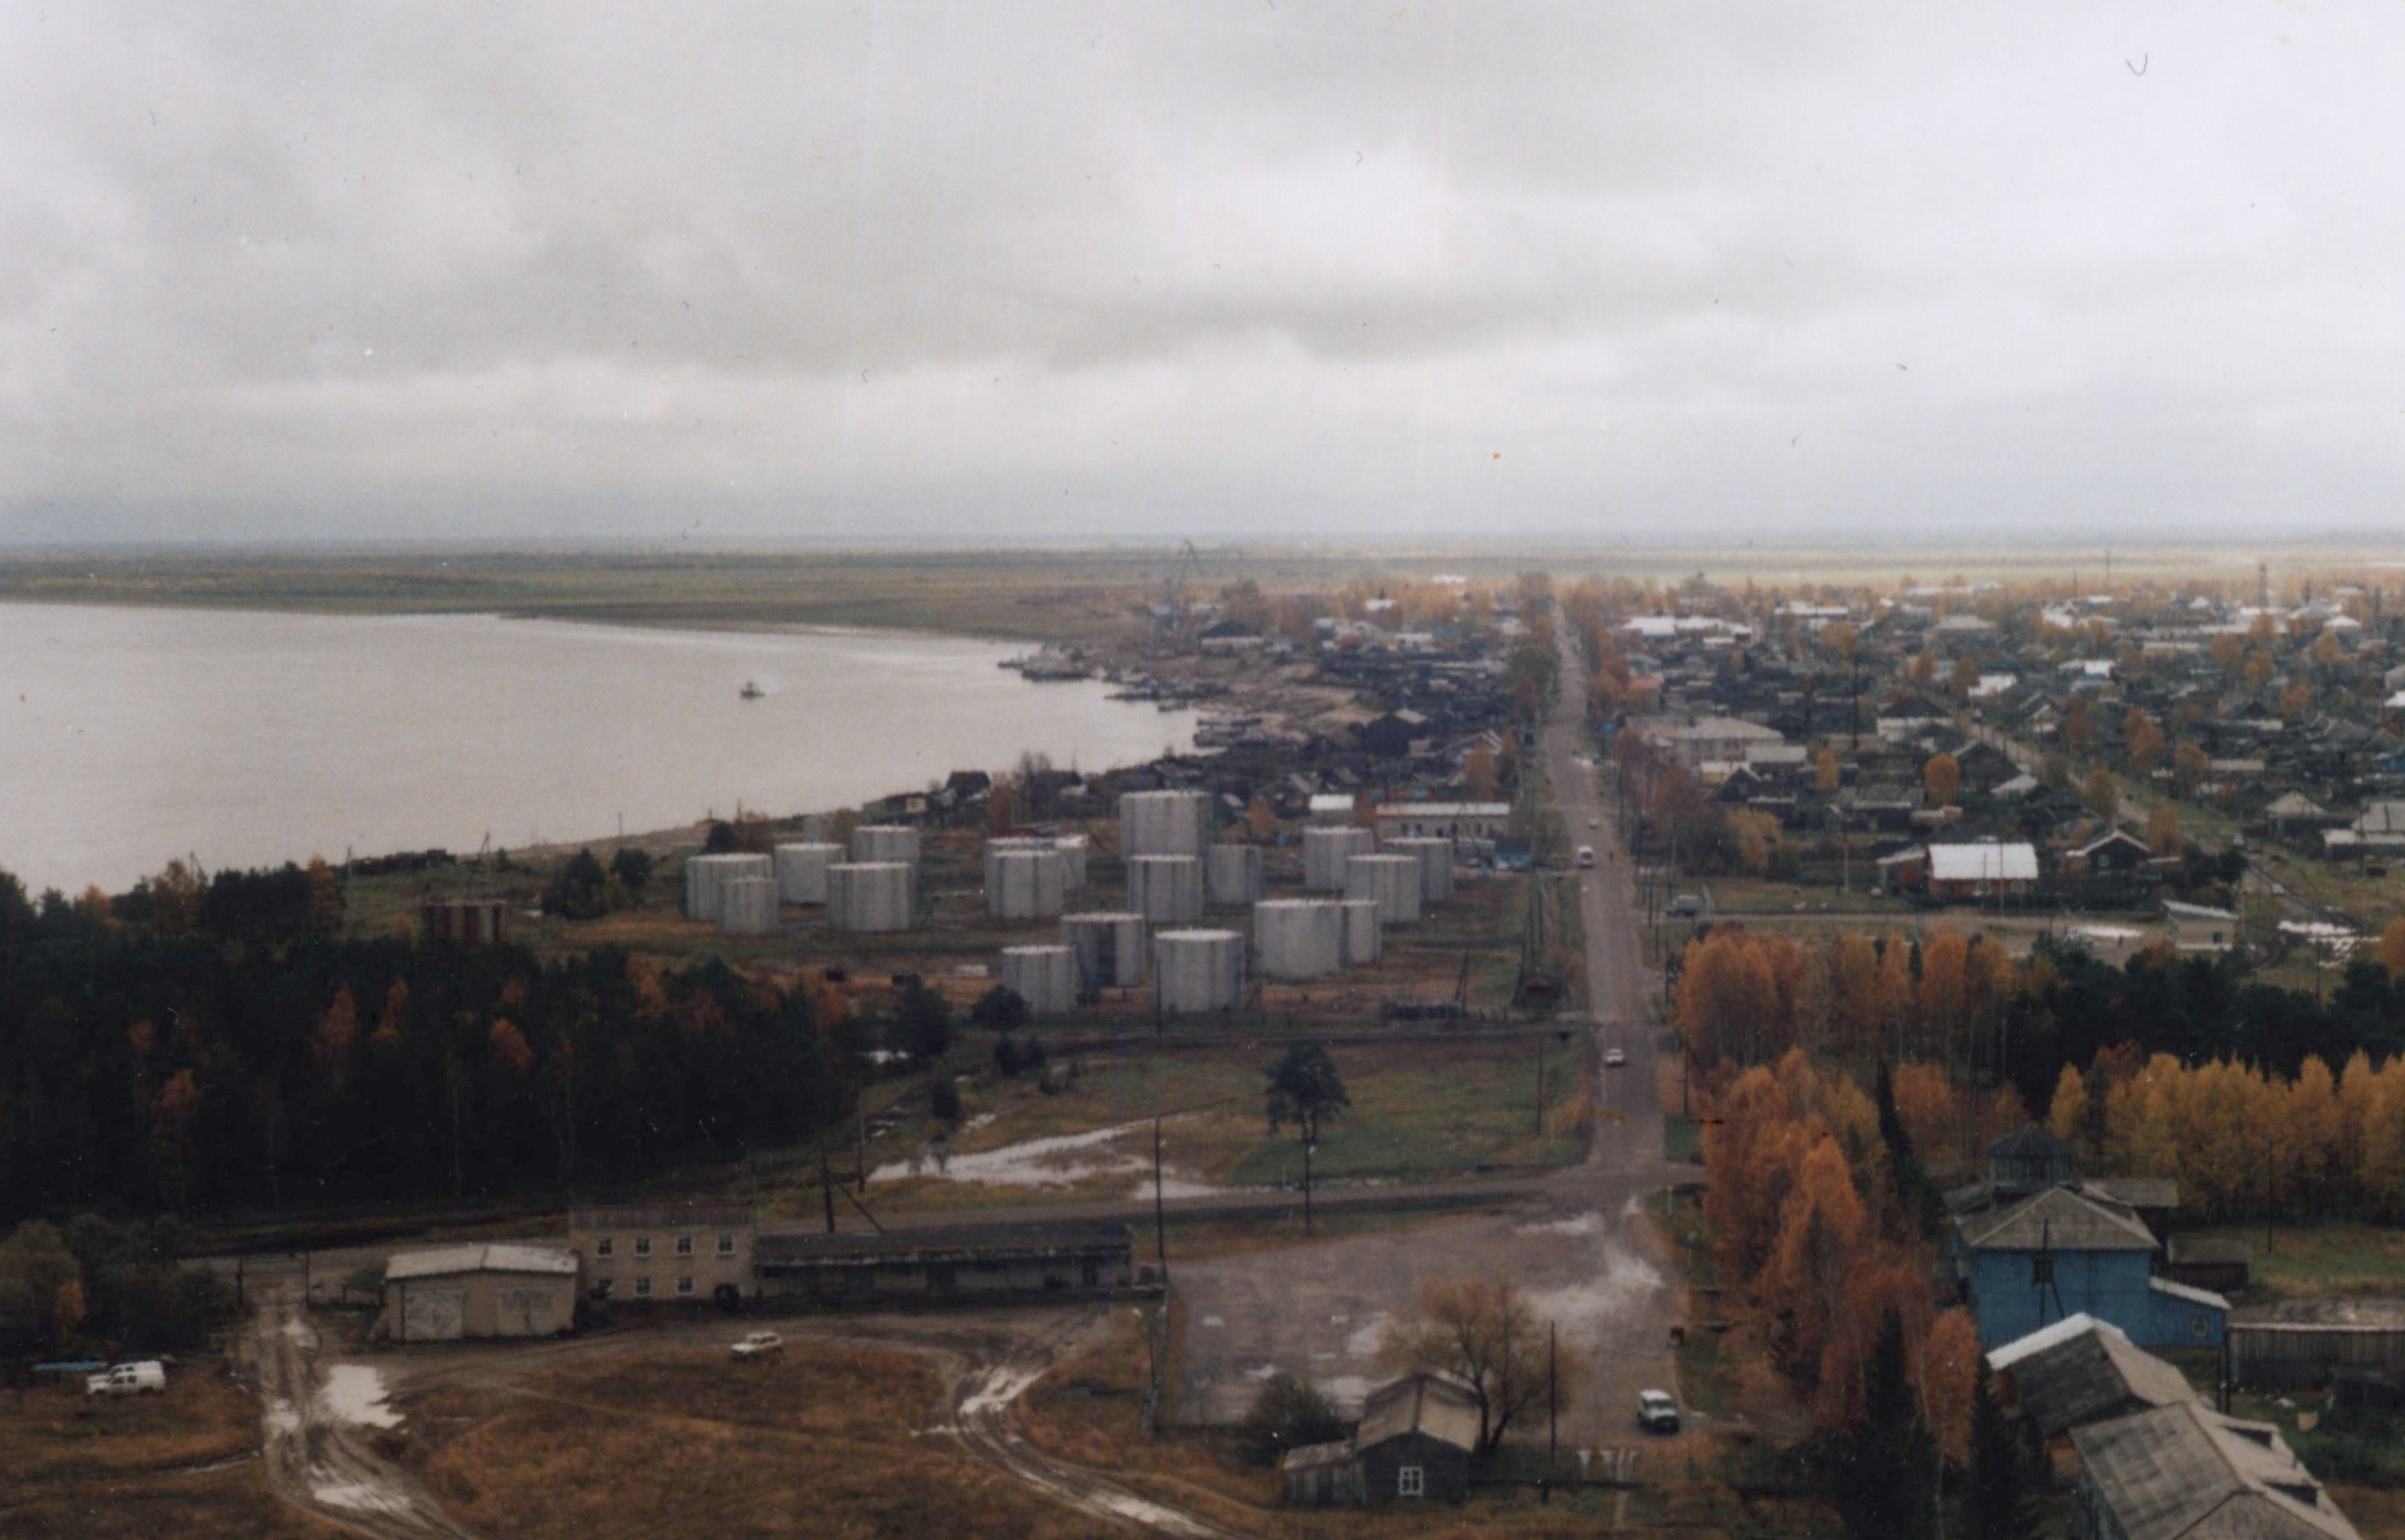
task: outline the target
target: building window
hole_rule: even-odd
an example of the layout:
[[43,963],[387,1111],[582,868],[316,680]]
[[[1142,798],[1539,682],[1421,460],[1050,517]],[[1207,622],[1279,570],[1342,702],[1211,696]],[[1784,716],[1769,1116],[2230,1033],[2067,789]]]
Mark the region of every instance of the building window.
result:
[[649,1275],[636,1277],[634,1292],[637,1297],[648,1297],[652,1292],[652,1281]]
[[716,1239],[716,1252],[721,1256],[732,1256],[735,1252],[735,1238],[731,1235],[721,1234]]
[[612,1238],[603,1237],[597,1239],[595,1245],[595,1253],[598,1258],[609,1258],[614,1256],[614,1242]]
[[675,1253],[680,1256],[690,1256],[693,1253],[693,1239],[689,1236],[678,1236],[675,1240]]
[[651,1241],[649,1237],[637,1237],[634,1242],[634,1254],[639,1257],[648,1257],[651,1253]]
[[1406,1499],[1425,1496],[1425,1483],[1424,1467],[1415,1465],[1399,1466],[1398,1473],[1398,1495]]
[[691,1275],[678,1277],[676,1290],[679,1295],[692,1295],[695,1291],[695,1280]]

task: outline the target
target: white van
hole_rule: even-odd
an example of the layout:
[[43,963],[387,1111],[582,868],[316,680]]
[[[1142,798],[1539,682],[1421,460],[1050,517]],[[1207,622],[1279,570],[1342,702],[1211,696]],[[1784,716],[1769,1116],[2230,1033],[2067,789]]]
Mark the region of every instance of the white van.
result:
[[87,1393],[91,1395],[130,1395],[139,1393],[164,1393],[164,1366],[157,1360],[120,1364],[104,1373],[87,1377]]
[[1593,847],[1582,845],[1576,850],[1576,866],[1582,869],[1592,869],[1596,865],[1596,854]]

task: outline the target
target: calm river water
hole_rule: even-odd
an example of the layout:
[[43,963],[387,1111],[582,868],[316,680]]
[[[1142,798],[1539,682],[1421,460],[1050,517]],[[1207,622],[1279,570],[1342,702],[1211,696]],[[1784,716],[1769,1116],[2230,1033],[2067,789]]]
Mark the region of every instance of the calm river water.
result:
[[[1192,716],[1109,699],[1099,682],[1029,684],[994,664],[1022,648],[917,635],[827,631],[763,634],[658,631],[477,616],[330,617],[201,610],[0,604],[0,863],[34,888],[123,889],[177,855],[195,854],[210,869],[435,847],[471,853],[486,835],[505,847],[671,827],[743,807],[781,814],[840,806],[924,785],[956,768],[1005,769],[1029,750],[1091,771],[1190,745]],[[767,693],[740,699],[747,680]]]

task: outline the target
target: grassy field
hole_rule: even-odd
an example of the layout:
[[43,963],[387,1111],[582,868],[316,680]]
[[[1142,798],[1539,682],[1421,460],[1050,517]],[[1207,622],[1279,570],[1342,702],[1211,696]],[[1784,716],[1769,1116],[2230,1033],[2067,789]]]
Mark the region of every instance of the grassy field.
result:
[[0,1393],[0,1533],[18,1540],[205,1535],[254,1540],[331,1540],[341,1533],[287,1509],[272,1493],[254,1450],[260,1438],[259,1407],[226,1376],[221,1360],[201,1355],[172,1371],[163,1395],[99,1400],[83,1394],[80,1381]]
[[[1148,1189],[1152,1116],[1174,1113],[1164,1125],[1164,1160],[1172,1193],[1300,1183],[1301,1156],[1292,1130],[1270,1133],[1263,1111],[1264,1072],[1276,1050],[1229,1046],[1136,1056],[1093,1056],[1070,1087],[1047,1095],[1031,1077],[989,1077],[963,1085],[966,1122],[949,1143],[952,1175],[895,1173],[871,1182],[870,1198],[880,1213],[1131,1196]],[[1583,1049],[1546,1041],[1547,1117],[1539,1127],[1537,1043],[1526,1040],[1411,1043],[1333,1047],[1330,1052],[1352,1099],[1350,1113],[1325,1126],[1313,1163],[1315,1180],[1426,1182],[1521,1172],[1574,1161],[1585,1148],[1573,1099],[1584,1071]],[[791,1185],[770,1188],[769,1210],[816,1211],[815,1162],[795,1156]],[[935,1129],[916,1108],[871,1153],[872,1163],[899,1163]],[[1067,1148],[1028,1150],[1033,1141],[1085,1140]],[[991,1040],[977,1032],[957,1054],[964,1059]]]
[[403,1403],[410,1431],[400,1455],[467,1527],[485,1534],[566,1540],[624,1535],[761,1536],[893,1535],[1062,1540],[1093,1533],[1090,1523],[924,1433],[941,1416],[940,1382],[923,1359],[894,1352],[796,1346],[781,1361],[731,1367],[721,1351],[666,1351],[564,1368],[540,1379],[525,1392],[443,1389]]
[[2262,1225],[2202,1226],[2180,1231],[2182,1239],[2227,1239],[2243,1240],[2254,1253],[2248,1298],[2301,1298],[2346,1295],[2405,1295],[2405,1229],[2357,1222],[2328,1221],[2300,1225],[2275,1224],[2269,1253]]

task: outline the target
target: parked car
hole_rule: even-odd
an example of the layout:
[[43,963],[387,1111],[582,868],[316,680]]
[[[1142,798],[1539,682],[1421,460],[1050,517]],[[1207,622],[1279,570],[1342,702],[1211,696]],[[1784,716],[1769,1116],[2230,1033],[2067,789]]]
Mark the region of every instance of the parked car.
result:
[[1667,906],[1669,915],[1683,917],[1696,917],[1702,914],[1702,902],[1699,896],[1692,894],[1681,894],[1675,897]]
[[155,1359],[118,1365],[104,1373],[87,1377],[87,1393],[91,1395],[131,1395],[140,1393],[163,1393],[165,1384],[164,1366]]
[[1596,865],[1596,853],[1592,846],[1579,846],[1576,854],[1576,865],[1582,869],[1593,869]]
[[784,1340],[780,1334],[764,1331],[750,1334],[734,1343],[731,1348],[732,1356],[738,1360],[781,1356]]
[[1626,1063],[1626,1057],[1623,1049],[1615,1046],[1609,1049],[1603,1058],[1606,1068],[1616,1068],[1624,1067]]
[[1680,1413],[1677,1402],[1668,1393],[1658,1390],[1644,1390],[1638,1394],[1638,1420],[1640,1427],[1650,1432],[1675,1433],[1680,1430]]

